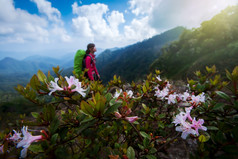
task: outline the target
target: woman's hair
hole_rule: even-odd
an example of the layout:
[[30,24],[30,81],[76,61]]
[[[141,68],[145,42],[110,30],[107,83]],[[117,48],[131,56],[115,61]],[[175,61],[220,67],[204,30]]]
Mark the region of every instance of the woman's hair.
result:
[[90,42],[87,46],[86,54],[89,54],[90,52],[90,48],[96,47],[95,46],[95,44],[91,43]]

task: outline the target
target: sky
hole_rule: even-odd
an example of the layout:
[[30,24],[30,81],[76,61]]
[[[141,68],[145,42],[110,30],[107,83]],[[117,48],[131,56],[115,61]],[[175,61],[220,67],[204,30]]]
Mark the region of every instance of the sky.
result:
[[199,27],[202,22],[210,19],[228,6],[234,5],[238,4],[238,0],[99,0],[9,0],[0,0],[0,59],[6,57],[23,58],[35,54],[44,56],[57,57],[70,53],[74,53],[79,49],[86,49],[87,43],[95,43],[97,48],[104,49],[118,47],[123,47],[152,37],[177,26],[183,26],[189,29]]

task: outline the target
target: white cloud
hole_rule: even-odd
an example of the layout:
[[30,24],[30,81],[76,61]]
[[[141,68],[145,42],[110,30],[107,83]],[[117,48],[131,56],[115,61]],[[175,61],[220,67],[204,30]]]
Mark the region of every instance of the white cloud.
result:
[[61,15],[59,11],[55,8],[52,8],[50,3],[46,1],[34,0],[33,2],[37,3],[38,8],[40,12],[44,13],[48,17],[42,17],[35,14],[31,14],[24,10],[17,8],[15,8],[13,0],[0,0],[0,44],[13,43],[49,43],[57,41],[70,41],[71,38],[63,27],[63,23],[60,17]]
[[113,32],[115,36],[119,35],[119,32],[118,27],[121,23],[125,23],[124,16],[123,14],[117,11],[113,11],[112,10],[111,15],[108,16],[107,19],[109,23],[109,25]]
[[41,13],[45,14],[50,21],[58,22],[62,22],[61,19],[61,14],[59,10],[51,6],[51,3],[45,0],[32,0],[30,1],[35,2],[40,13]]
[[25,11],[20,9],[15,9],[13,2],[13,0],[0,0],[0,39],[1,43],[14,42],[18,42],[22,43],[28,41],[28,40],[33,41],[31,40],[38,41],[47,41],[48,37],[48,32],[46,28],[48,24],[48,22],[44,19],[36,15],[32,15]]
[[76,2],[72,5],[73,13],[77,15],[77,17],[72,19],[72,29],[73,27],[75,33],[77,33],[79,39],[80,38],[86,38],[89,40],[95,41],[96,42],[100,41],[104,41],[104,43],[112,41],[118,41],[120,38],[120,34],[118,28],[119,25],[125,22],[124,18],[123,13],[116,11],[109,12],[108,6],[100,3],[88,5],[78,6],[77,2]]
[[140,19],[133,19],[130,25],[125,26],[124,29],[125,38],[129,40],[130,41],[134,41],[132,42],[138,41],[145,40],[143,39],[149,38],[156,34],[157,33],[155,29],[149,26],[148,23],[149,17],[147,16]]
[[77,35],[83,36],[81,37],[86,37],[93,38],[93,34],[91,29],[90,26],[88,19],[85,17],[78,17],[73,19],[72,18],[73,27],[74,31],[78,34]]
[[133,13],[138,16],[138,15],[142,15],[149,14],[154,8],[153,9],[154,4],[156,1],[159,2],[162,0],[129,0],[130,8],[132,12]]

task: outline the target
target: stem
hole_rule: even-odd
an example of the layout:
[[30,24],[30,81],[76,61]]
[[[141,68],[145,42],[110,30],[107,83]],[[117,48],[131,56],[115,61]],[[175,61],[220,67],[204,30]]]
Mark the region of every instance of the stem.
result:
[[137,129],[133,124],[129,122],[129,123],[136,131],[139,136],[141,141],[143,141],[143,139],[140,133]]
[[179,132],[176,136],[169,141],[164,144],[157,149],[157,151],[159,151],[167,145],[172,141],[176,139],[180,134]]

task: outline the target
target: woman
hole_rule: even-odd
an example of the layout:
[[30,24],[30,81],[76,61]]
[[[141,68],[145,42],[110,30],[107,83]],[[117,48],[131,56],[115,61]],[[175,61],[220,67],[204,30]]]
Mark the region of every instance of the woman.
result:
[[85,59],[85,68],[88,69],[87,76],[91,81],[98,80],[100,79],[100,76],[97,70],[96,65],[96,61],[94,53],[97,51],[95,45],[96,44],[91,43],[87,45],[86,55],[84,56],[86,56]]

